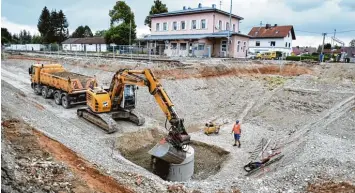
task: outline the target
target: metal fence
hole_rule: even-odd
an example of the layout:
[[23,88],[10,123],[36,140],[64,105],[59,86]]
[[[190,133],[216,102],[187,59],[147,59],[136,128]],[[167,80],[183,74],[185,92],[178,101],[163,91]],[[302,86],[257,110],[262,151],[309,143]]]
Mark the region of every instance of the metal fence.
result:
[[114,57],[147,58],[166,58],[164,51],[165,45],[152,44],[142,45],[114,45],[114,46],[103,44],[105,45],[73,45],[51,44],[12,44],[4,47],[4,51],[13,51],[30,52],[43,54],[56,55],[79,56],[91,57],[94,56],[100,57],[102,56],[116,58]]

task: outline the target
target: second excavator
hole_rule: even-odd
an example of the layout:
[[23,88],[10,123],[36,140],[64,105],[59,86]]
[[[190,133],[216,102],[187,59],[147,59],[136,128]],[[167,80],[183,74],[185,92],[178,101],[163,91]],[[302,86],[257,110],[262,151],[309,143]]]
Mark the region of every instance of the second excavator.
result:
[[138,125],[144,124],[145,120],[134,111],[136,103],[136,92],[137,86],[146,86],[151,95],[153,95],[160,108],[164,113],[171,126],[168,130],[169,131],[168,135],[165,139],[165,141],[171,144],[177,150],[183,150],[184,146],[190,143],[190,137],[187,133],[184,126],[184,120],[177,115],[172,102],[160,83],[155,77],[150,69],[140,70],[121,69],[114,74],[109,89],[104,89],[92,86],[87,91],[87,104],[88,108],[82,108],[77,110],[78,116],[87,120],[102,128],[109,133],[113,133],[119,129],[116,120],[123,119],[136,123]]

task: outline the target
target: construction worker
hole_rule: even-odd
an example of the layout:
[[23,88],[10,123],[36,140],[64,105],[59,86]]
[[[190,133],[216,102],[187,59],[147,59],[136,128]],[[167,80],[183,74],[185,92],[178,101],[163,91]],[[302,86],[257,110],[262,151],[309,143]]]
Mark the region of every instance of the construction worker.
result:
[[237,120],[235,124],[233,125],[232,132],[230,133],[234,133],[234,136],[235,142],[233,146],[237,146],[237,142],[238,142],[238,146],[240,149],[241,145],[240,140],[241,130],[241,126],[239,122],[239,120]]

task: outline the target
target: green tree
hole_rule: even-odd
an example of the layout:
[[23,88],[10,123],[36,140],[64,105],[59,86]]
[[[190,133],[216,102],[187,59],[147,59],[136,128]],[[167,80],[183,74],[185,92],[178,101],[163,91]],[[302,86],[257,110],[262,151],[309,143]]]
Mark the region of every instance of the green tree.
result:
[[355,39],[352,39],[349,44],[350,47],[355,47]]
[[11,43],[12,41],[12,36],[10,32],[9,32],[7,28],[1,28],[1,42],[2,46],[4,44]]
[[93,34],[90,28],[88,27],[90,26],[85,25],[87,26],[79,26],[73,33],[71,37],[74,38],[80,38],[89,37],[93,37]]
[[50,43],[50,37],[49,39],[50,34],[49,34],[51,27],[51,15],[49,11],[46,6],[43,9],[41,14],[39,18],[37,26],[38,30],[43,38],[43,42],[46,43]]
[[68,29],[69,23],[68,25],[67,19],[65,15],[61,9],[58,14],[57,29],[58,42],[62,42],[66,39],[68,38]]
[[94,36],[97,37],[104,37],[104,34],[108,31],[106,30],[100,30],[96,31]]
[[31,41],[32,44],[41,44],[42,42],[42,37],[39,35],[33,35]]
[[146,17],[145,21],[145,25],[148,25],[151,30],[151,18],[150,16],[154,14],[156,14],[168,12],[168,7],[167,9],[166,4],[164,4],[159,0],[155,0],[154,3],[154,5],[152,6],[148,16]]
[[328,43],[324,45],[324,49],[331,49],[331,45],[332,44]]
[[[131,10],[131,9],[125,2],[121,1],[117,1],[115,5],[112,10],[109,11],[109,15],[111,18],[110,22],[111,26],[109,30],[105,34],[105,38],[108,44],[109,43],[113,43],[122,45],[126,45],[130,43],[129,40],[130,38],[132,43],[136,38],[136,26],[134,18],[134,14]],[[131,36],[129,36],[129,35],[131,31]]]
[[48,43],[52,43],[59,42],[59,31],[60,23],[57,11],[56,10],[52,10],[50,14],[50,28],[47,35],[48,41],[49,39]]
[[19,36],[17,34],[13,34],[12,37],[12,43],[17,44],[21,43],[20,42]]
[[129,33],[130,28],[129,24],[124,23],[120,24],[121,25],[111,27],[105,34],[104,37],[105,37],[105,41],[110,43],[114,43],[118,45],[129,45],[129,39],[126,37],[129,37]]

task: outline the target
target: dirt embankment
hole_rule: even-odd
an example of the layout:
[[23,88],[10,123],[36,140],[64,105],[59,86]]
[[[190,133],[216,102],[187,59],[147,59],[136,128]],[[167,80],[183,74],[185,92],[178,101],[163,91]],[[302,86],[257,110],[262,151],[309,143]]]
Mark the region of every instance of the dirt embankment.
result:
[[10,119],[2,122],[3,143],[11,149],[3,152],[8,155],[2,156],[2,192],[77,192],[81,193],[94,192],[132,192],[131,190],[121,185],[114,179],[106,175],[93,165],[82,159],[74,152],[58,142],[46,136],[42,133],[34,129],[22,121],[15,119]]
[[269,75],[292,76],[296,76],[304,74],[313,74],[313,67],[297,65],[292,63],[288,63],[284,65],[269,64],[269,65],[258,64],[258,62],[252,63],[249,65],[241,65],[237,63],[235,64],[226,60],[225,64],[207,65],[197,63],[192,65],[191,64],[187,65],[181,63],[163,62],[156,64],[152,66],[148,66],[138,61],[129,64],[121,61],[106,61],[106,63],[101,62],[97,63],[93,63],[88,61],[76,61],[56,60],[47,58],[23,56],[10,56],[6,59],[15,59],[40,61],[44,61],[47,63],[53,62],[57,63],[64,62],[76,66],[87,68],[98,69],[104,71],[115,72],[121,68],[139,69],[150,68],[158,78],[165,79],[176,79],[199,78],[207,78],[225,76],[248,76]]
[[221,65],[215,66],[209,66],[197,68],[189,69],[181,69],[159,70],[154,70],[154,73],[160,78],[168,79],[171,78],[179,79],[194,78],[207,78],[225,76],[242,76],[265,75],[270,75],[293,76],[297,76],[303,74],[310,74],[314,71],[307,67],[290,64],[281,67],[277,65],[269,65],[265,66],[259,65],[255,66],[233,67],[229,68],[225,66]]
[[355,186],[347,182],[334,182],[330,181],[328,182],[319,183],[313,184],[309,184],[306,191],[309,193],[354,193],[355,191]]

